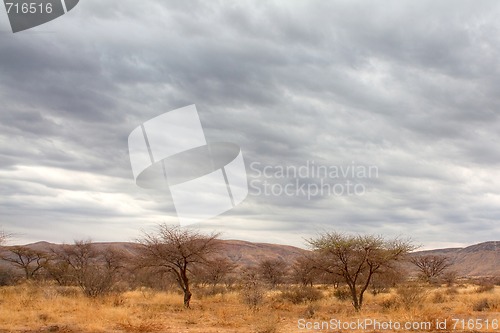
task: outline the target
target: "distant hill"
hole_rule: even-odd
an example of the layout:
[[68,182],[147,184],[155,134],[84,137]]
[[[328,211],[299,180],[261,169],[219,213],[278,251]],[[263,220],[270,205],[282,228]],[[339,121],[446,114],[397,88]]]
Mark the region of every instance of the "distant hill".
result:
[[453,264],[450,268],[456,271],[459,276],[469,277],[490,276],[500,276],[500,241],[490,241],[462,248],[455,248],[439,249],[415,252],[415,254],[426,254],[443,255],[449,257]]
[[[432,254],[439,255],[444,255],[450,258],[453,263],[451,269],[455,270],[459,276],[466,277],[491,276],[500,276],[500,241],[490,241],[462,248],[448,248],[414,252],[412,255]],[[293,246],[263,243],[256,243],[238,240],[220,240],[222,249],[221,254],[239,265],[256,265],[261,259],[279,258],[289,263],[293,263],[298,257],[309,251]],[[126,252],[133,254],[137,251],[138,244],[127,242],[113,243],[96,243],[96,246],[103,247],[111,245]],[[50,248],[56,248],[61,245],[44,242],[39,242],[26,245],[31,248],[39,250],[50,250]],[[413,265],[406,266],[411,270]]]
[[[236,240],[219,240],[221,248],[221,257],[226,257],[238,265],[256,265],[260,260],[265,259],[277,258],[289,263],[293,263],[296,258],[309,251],[297,247],[285,245],[262,243],[254,243],[246,241]],[[95,242],[96,249],[112,246],[118,250],[124,251],[133,254],[137,252],[138,243],[129,242]],[[52,249],[56,249],[62,245],[42,241],[25,245],[35,250],[44,251],[49,251]]]
[[254,265],[263,259],[281,259],[288,263],[292,263],[300,256],[308,252],[307,250],[291,246],[265,243],[255,243],[237,240],[223,240],[222,245],[223,250],[222,254],[238,264],[247,265]]

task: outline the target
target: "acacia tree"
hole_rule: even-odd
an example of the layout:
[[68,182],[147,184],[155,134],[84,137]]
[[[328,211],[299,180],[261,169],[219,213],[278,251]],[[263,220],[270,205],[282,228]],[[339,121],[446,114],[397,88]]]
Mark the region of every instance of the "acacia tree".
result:
[[452,265],[451,261],[448,257],[440,255],[418,255],[410,258],[410,262],[418,268],[421,278],[427,282],[439,277],[444,273],[446,269]]
[[356,311],[360,311],[362,307],[364,294],[368,288],[374,275],[381,274],[385,271],[395,268],[395,262],[402,260],[407,254],[415,248],[409,241],[405,241],[398,239],[390,240],[386,240],[379,236],[366,235],[368,236],[359,235],[353,236],[335,232],[325,232],[316,238],[308,240],[309,245],[318,253],[318,258],[316,262],[316,266],[330,274],[337,275],[341,277],[349,287],[353,305]]
[[58,276],[58,280],[65,281],[72,281],[79,285],[83,289],[86,273],[89,267],[91,267],[97,256],[97,253],[90,240],[75,240],[73,244],[65,244],[60,247],[52,249],[55,260],[49,267],[49,272],[58,275],[62,274],[62,276]]
[[274,289],[278,285],[284,282],[284,280],[287,274],[287,264],[283,259],[279,258],[277,259],[265,259],[260,261],[257,268],[259,274],[262,279]]
[[38,272],[46,265],[49,260],[49,256],[46,252],[34,250],[26,246],[13,246],[5,249],[0,255],[0,259],[1,259],[10,263],[14,266],[22,270],[27,281],[28,280],[33,279]]
[[191,229],[186,229],[175,226],[170,226],[163,224],[158,226],[157,232],[144,234],[143,238],[139,240],[141,245],[138,258],[140,267],[158,268],[160,272],[165,272],[173,276],[179,287],[184,292],[184,307],[189,308],[192,295],[190,288],[190,279],[191,269],[198,264],[206,263],[209,258],[218,251],[218,246],[217,239],[219,234],[213,233],[209,235],[204,235]]

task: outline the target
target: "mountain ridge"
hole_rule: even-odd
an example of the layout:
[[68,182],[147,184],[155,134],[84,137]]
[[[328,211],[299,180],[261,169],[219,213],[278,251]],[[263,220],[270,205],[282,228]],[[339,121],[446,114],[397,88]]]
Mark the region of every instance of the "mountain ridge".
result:
[[[450,269],[456,272],[458,276],[463,277],[500,276],[500,241],[487,241],[481,243],[470,245],[465,247],[432,249],[412,252],[411,255],[440,255],[447,256],[452,263]],[[311,251],[290,245],[275,244],[262,242],[254,242],[232,239],[226,240],[218,240],[221,244],[222,249],[221,256],[226,257],[237,264],[250,266],[257,265],[260,260],[278,258],[283,260],[289,264],[293,263],[297,258]],[[96,246],[113,246],[131,253],[133,253],[138,244],[134,242],[95,242]],[[62,244],[52,243],[44,241],[37,242],[23,245],[38,250],[49,250],[55,247],[62,246]]]

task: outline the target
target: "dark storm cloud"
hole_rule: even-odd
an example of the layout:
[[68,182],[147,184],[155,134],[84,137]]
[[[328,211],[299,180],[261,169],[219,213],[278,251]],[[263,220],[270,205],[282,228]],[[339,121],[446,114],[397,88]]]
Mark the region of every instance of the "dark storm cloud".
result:
[[[229,236],[287,242],[287,234],[299,245],[303,236],[315,234],[319,230],[336,228],[342,231],[411,234],[423,243],[470,243],[500,236],[495,224],[500,203],[497,180],[500,155],[497,145],[500,129],[498,116],[500,79],[498,62],[500,47],[497,19],[500,9],[496,2],[448,1],[388,1],[382,5],[365,1],[305,2],[227,2],[187,1],[181,2],[87,1],[70,13],[33,31],[49,30],[54,33],[0,34],[0,173],[2,178],[0,206],[5,228],[43,236],[38,227],[45,217],[61,228],[61,238],[51,236],[55,241],[79,234],[103,239],[104,229],[127,238],[142,227],[163,220],[176,222],[170,194],[144,192],[133,184],[127,149],[127,135],[139,124],[166,111],[196,103],[208,140],[237,142],[242,148],[248,170],[250,164],[296,166],[312,161],[326,165],[349,165],[353,162],[378,166],[379,176],[361,180],[367,191],[361,196],[319,196],[308,200],[301,196],[249,196],[244,203],[205,226],[228,230]],[[91,229],[87,218],[102,221],[102,231]],[[319,179],[302,179],[306,184],[318,184]],[[294,179],[273,180],[281,186]]]

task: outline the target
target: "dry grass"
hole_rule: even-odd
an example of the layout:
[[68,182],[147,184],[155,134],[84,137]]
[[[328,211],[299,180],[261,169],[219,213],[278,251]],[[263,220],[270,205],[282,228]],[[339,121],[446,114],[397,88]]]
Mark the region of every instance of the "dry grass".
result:
[[[238,292],[233,291],[199,298],[195,292],[191,309],[184,309],[181,296],[177,293],[157,292],[145,289],[110,295],[96,299],[85,298],[76,288],[64,288],[48,285],[41,286],[25,284],[18,286],[0,288],[0,332],[188,332],[237,332],[272,333],[306,331],[297,329],[298,319],[304,319],[310,322],[329,321],[333,318],[348,321],[370,318],[382,321],[416,322],[428,321],[434,324],[436,320],[448,320],[448,330],[452,330],[451,326],[452,318],[467,319],[500,319],[500,288],[496,287],[486,292],[478,292],[477,286],[465,286],[452,288],[440,287],[411,286],[376,295],[367,294],[363,311],[359,314],[353,310],[349,300],[341,300],[335,297],[332,289],[321,288],[324,297],[316,297],[312,300],[296,301],[275,291],[265,293],[262,305],[254,310],[243,302]],[[466,331],[495,332],[499,329],[465,330]]]

